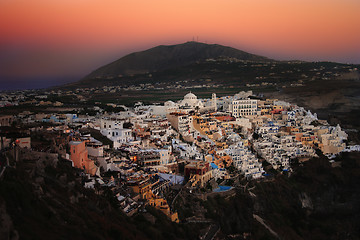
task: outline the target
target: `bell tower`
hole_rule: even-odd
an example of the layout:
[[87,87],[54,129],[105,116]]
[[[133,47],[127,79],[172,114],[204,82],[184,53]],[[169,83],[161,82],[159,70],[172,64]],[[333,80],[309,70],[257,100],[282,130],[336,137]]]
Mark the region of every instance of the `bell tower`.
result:
[[212,104],[215,112],[216,110],[217,112],[217,102],[216,93],[212,93]]

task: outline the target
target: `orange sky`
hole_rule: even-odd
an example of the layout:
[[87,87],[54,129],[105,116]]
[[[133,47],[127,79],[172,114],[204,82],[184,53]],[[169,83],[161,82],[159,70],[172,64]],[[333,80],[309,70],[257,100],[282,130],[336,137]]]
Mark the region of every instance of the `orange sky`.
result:
[[242,50],[277,59],[328,60],[342,62],[360,63],[360,0],[208,0],[67,0],[0,0],[0,76],[20,76],[85,75],[95,68],[133,51],[143,50],[161,44],[175,44],[189,41],[198,36],[200,42],[215,43],[231,46]]

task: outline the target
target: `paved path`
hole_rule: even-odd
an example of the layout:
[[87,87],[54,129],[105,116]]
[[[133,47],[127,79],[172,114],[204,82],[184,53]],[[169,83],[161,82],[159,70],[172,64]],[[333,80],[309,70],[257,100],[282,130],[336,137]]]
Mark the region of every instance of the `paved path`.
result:
[[219,231],[220,229],[221,228],[217,225],[214,224],[210,225],[210,227],[208,231],[204,237],[203,239],[206,240],[210,240],[214,239],[214,238]]
[[255,214],[253,214],[254,219],[255,219],[261,224],[273,235],[277,238],[280,239],[277,233],[270,228],[264,221],[261,217]]

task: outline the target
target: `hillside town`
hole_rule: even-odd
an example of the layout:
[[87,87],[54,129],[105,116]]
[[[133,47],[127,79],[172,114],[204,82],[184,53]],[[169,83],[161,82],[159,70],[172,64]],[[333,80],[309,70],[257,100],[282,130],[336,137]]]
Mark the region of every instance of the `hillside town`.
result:
[[[209,99],[201,99],[189,91],[180,101],[167,101],[163,104],[145,105],[139,102],[132,108],[121,105],[121,111],[111,114],[98,107],[94,115],[73,113],[38,113],[26,111],[16,115],[0,115],[1,152],[7,157],[1,163],[1,176],[9,166],[15,167],[17,161],[28,161],[29,172],[38,171],[42,165],[55,164],[62,159],[78,170],[83,186],[101,194],[102,187],[109,187],[116,198],[122,211],[129,216],[143,210],[147,204],[161,210],[172,222],[181,222],[173,204],[177,196],[169,195],[169,189],[177,189],[177,193],[184,191],[203,194],[226,191],[232,188],[240,176],[250,181],[261,181],[272,177],[273,173],[292,175],[292,162],[302,163],[323,153],[336,167],[335,156],[344,151],[359,151],[359,146],[350,146],[346,144],[348,135],[339,125],[331,126],[324,120],[318,119],[316,114],[296,105],[276,99],[265,99],[247,90],[231,96],[217,96],[214,92]],[[47,97],[37,96],[40,106]]]

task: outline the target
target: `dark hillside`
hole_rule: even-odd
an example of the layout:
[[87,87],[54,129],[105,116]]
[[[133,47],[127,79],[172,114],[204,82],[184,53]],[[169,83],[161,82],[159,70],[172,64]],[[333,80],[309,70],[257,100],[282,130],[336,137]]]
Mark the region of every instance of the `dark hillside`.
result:
[[[221,227],[220,239],[244,239],[243,236],[250,235],[250,239],[347,239],[360,239],[360,153],[344,153],[335,160],[341,161],[341,167],[332,167],[326,157],[315,158],[305,163],[294,165],[295,172],[290,177],[281,174],[266,180],[251,182],[247,185],[245,181],[240,184],[232,196],[218,195],[208,197],[206,201],[195,197],[194,194],[185,194],[182,201],[176,203],[181,205],[180,216],[187,217],[194,215],[212,220]],[[267,228],[262,223],[266,224]]]
[[240,60],[269,61],[267,58],[255,55],[229,47],[227,47],[215,44],[207,44],[196,42],[186,42],[188,43],[167,46],[163,45],[155,47],[145,51],[133,53],[121,58],[118,60],[102,67],[96,70],[85,78],[107,77],[109,76],[116,77],[119,75],[128,75],[145,73],[180,67],[207,59],[215,59],[221,57],[236,58]]
[[[21,164],[16,169],[8,168],[0,184],[0,205],[2,213],[7,216],[1,231],[3,234],[7,233],[11,236],[20,236],[20,239],[116,239],[120,238],[133,239],[146,239],[145,235],[133,225],[127,221],[126,216],[115,210],[111,205],[109,200],[94,194],[94,192],[85,189],[76,182],[76,175],[74,170],[63,163],[59,163],[56,169],[48,166],[42,176],[38,175],[34,178],[30,177]],[[60,176],[65,176],[66,182],[58,180]]]
[[[8,167],[0,181],[0,239],[130,239],[193,239],[197,237],[198,231],[191,226],[177,225],[169,221],[166,216],[154,209],[148,208],[148,212],[153,215],[157,222],[151,223],[140,214],[134,218],[126,217],[117,207],[117,200],[110,189],[102,189],[103,193],[98,196],[95,191],[83,188],[79,171],[73,168],[64,159],[58,162],[57,167],[47,166],[42,170],[38,168],[41,164],[29,160],[21,161],[16,164],[16,168]],[[33,167],[35,163],[35,172]]]

